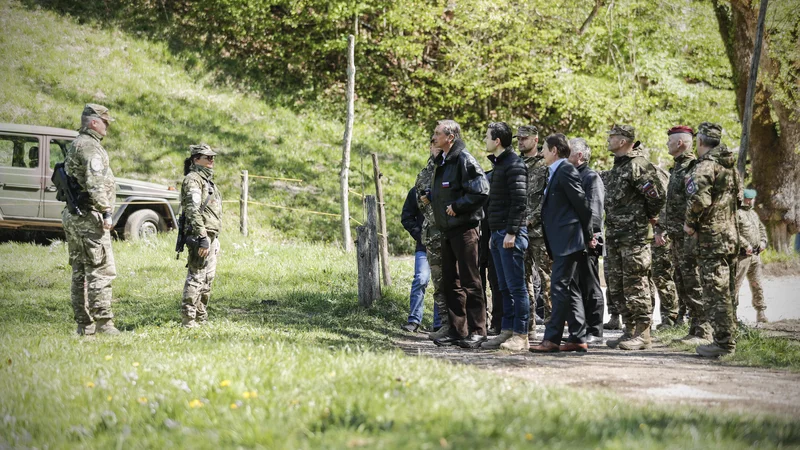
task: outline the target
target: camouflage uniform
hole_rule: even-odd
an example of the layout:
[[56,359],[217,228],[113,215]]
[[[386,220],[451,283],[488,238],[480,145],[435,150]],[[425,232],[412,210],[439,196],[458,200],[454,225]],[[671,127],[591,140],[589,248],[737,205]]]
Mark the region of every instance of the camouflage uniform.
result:
[[[739,237],[739,248],[740,248],[736,278],[734,305],[738,307],[738,294],[745,276],[748,278],[752,294],[752,305],[756,311],[763,312],[766,308],[764,303],[763,290],[761,281],[762,275],[762,265],[759,253],[761,249],[766,248],[768,240],[765,227],[751,206],[741,206],[737,213]],[[753,251],[751,255],[747,255],[745,251],[750,246]]]
[[[697,238],[695,249],[701,275],[706,315],[712,321],[714,345],[725,351],[733,351],[735,347],[736,318],[733,302],[733,292],[735,288],[735,269],[738,244],[738,232],[736,222],[736,212],[740,196],[739,179],[734,167],[734,155],[723,143],[699,158],[693,173],[686,180],[686,189],[688,196],[686,219],[686,226],[693,229]],[[721,126],[705,122],[699,126],[698,133],[710,137],[721,138]]]
[[674,164],[671,170],[667,192],[667,203],[656,226],[656,231],[664,234],[665,238],[671,241],[671,251],[674,268],[674,277],[678,298],[679,309],[686,308],[689,313],[691,322],[689,334],[704,339],[710,339],[712,331],[705,314],[702,289],[698,264],[695,256],[694,247],[696,236],[687,236],[682,229],[685,221],[688,194],[686,190],[686,179],[693,171],[697,161],[691,151],[687,149],[684,153],[674,158]]
[[[679,309],[677,299],[676,286],[674,280],[674,267],[671,256],[671,240],[667,235],[665,244],[657,247],[653,241],[650,246],[652,262],[650,279],[651,291],[651,301],[654,306],[656,298],[656,290],[660,301],[660,309],[662,324],[673,325],[677,319]],[[654,166],[662,184],[666,187],[669,181],[669,174],[658,166]],[[665,216],[666,204],[661,211],[660,217]]]
[[[648,242],[652,237],[649,220],[657,217],[665,201],[665,188],[652,165],[637,149],[633,149],[627,155],[615,158],[613,168],[603,175],[607,195],[605,205],[607,254],[604,268],[609,302],[618,309],[628,330],[632,332],[634,325],[650,328],[652,307],[648,277],[651,269],[651,254]],[[621,135],[634,140],[633,126],[616,126],[608,133]]]
[[[536,156],[522,156],[527,168],[528,179],[527,184],[528,198],[526,216],[529,244],[525,254],[524,262],[526,273],[526,283],[531,301],[531,318],[535,317],[536,300],[537,296],[533,281],[533,268],[538,272],[540,282],[539,289],[541,293],[544,305],[544,318],[545,322],[549,319],[551,310],[550,287],[550,276],[552,265],[552,261],[547,253],[543,234],[541,217],[542,201],[548,175],[548,168],[542,155],[536,154],[532,149],[531,153]],[[530,324],[535,325],[532,319]],[[520,127],[519,136],[521,131],[523,127]]]
[[[84,212],[83,216],[73,215],[66,206],[62,212],[62,219],[69,251],[69,262],[72,268],[71,285],[71,301],[79,334],[93,334],[95,321],[111,324],[113,316],[111,305],[112,297],[111,281],[117,276],[109,231],[103,228],[104,217],[110,218],[113,211],[116,192],[115,178],[109,164],[109,156],[101,144],[103,136],[91,129],[81,128],[78,136],[69,146],[64,164],[66,173],[75,179],[85,193],[79,196],[87,200],[80,205]],[[107,122],[114,121],[108,114],[108,109],[100,105],[87,104],[83,112],[84,117],[98,118]]]
[[[208,241],[209,255],[204,258],[199,255],[200,246],[188,246],[188,271],[183,292],[182,307],[182,314],[185,326],[191,326],[192,321],[205,322],[208,318],[207,306],[209,302],[212,284],[216,273],[217,258],[220,247],[218,237],[221,227],[222,201],[220,192],[212,181],[213,169],[193,164],[190,171],[184,178],[181,189],[181,206],[185,219],[184,233],[188,236],[205,237]],[[190,146],[193,155],[217,155],[206,144]]]
[[446,328],[449,323],[449,317],[445,294],[442,288],[442,265],[441,242],[441,233],[435,225],[432,204],[422,202],[421,197],[430,191],[435,169],[433,158],[429,158],[427,165],[418,175],[415,184],[417,195],[418,206],[424,217],[421,236],[422,243],[426,248],[427,256],[431,274],[431,279],[434,289],[434,301],[437,306],[442,328]]

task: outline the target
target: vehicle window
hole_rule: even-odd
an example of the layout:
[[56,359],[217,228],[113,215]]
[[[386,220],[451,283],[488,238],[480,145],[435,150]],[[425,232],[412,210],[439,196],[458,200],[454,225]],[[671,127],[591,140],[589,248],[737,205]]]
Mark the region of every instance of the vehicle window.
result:
[[54,169],[55,165],[60,162],[64,161],[66,155],[67,149],[71,141],[67,139],[50,139],[50,147],[49,164],[51,169]]
[[36,168],[39,164],[39,142],[37,138],[11,135],[5,134],[0,134],[0,166],[24,168]]

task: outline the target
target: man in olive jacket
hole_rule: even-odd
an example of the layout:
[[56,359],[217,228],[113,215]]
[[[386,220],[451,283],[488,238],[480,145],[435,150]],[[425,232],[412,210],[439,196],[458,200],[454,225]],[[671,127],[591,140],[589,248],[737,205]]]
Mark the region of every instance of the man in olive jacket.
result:
[[483,205],[488,198],[489,186],[483,171],[473,156],[466,151],[464,143],[460,137],[460,127],[454,120],[443,120],[438,123],[433,136],[436,147],[443,149],[434,162],[436,167],[431,192],[434,216],[436,225],[442,233],[442,255],[443,285],[448,305],[451,328],[450,335],[434,341],[437,345],[457,345],[467,348],[477,348],[486,338],[486,313],[478,261],[479,223],[483,218]]

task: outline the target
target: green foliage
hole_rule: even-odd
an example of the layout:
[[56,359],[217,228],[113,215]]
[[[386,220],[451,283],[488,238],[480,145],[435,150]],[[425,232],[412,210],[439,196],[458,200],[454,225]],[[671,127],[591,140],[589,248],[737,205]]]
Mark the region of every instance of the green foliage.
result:
[[65,245],[59,242],[47,247],[24,244],[0,244],[0,356],[0,448],[103,448],[132,446],[138,448],[442,448],[528,448],[533,445],[557,449],[588,448],[678,448],[729,449],[790,447],[800,444],[796,419],[728,413],[679,405],[660,405],[616,399],[601,391],[566,387],[553,388],[473,367],[406,355],[392,347],[407,308],[407,294],[413,270],[411,260],[392,261],[396,283],[370,311],[356,307],[356,268],[353,258],[330,246],[225,236],[209,310],[211,323],[196,330],[179,329],[179,305],[186,268],[172,257],[172,235],[145,242],[113,242],[119,277],[113,283],[115,320],[124,332],[119,336],[76,337],[68,299],[70,272]]

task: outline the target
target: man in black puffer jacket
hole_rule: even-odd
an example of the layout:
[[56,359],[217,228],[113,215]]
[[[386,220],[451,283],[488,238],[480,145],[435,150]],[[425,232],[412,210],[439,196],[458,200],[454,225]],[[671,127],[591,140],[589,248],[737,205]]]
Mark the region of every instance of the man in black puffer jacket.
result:
[[491,233],[490,246],[503,303],[504,316],[502,322],[500,335],[488,342],[484,343],[481,347],[494,349],[499,348],[512,351],[528,351],[529,300],[525,278],[524,258],[528,243],[526,223],[527,191],[527,168],[524,162],[514,151],[512,145],[512,133],[510,128],[505,122],[490,123],[485,138],[487,151],[491,153],[488,157],[494,166],[490,188],[490,198],[488,204],[488,222]]
[[482,206],[488,198],[489,186],[483,171],[473,156],[467,152],[460,136],[460,126],[453,120],[443,120],[438,123],[433,136],[436,147],[443,149],[434,162],[436,166],[431,192],[435,222],[442,234],[442,267],[443,285],[449,310],[451,334],[435,341],[436,345],[458,345],[464,348],[478,348],[486,339],[486,313],[478,261],[479,223],[483,216]]

